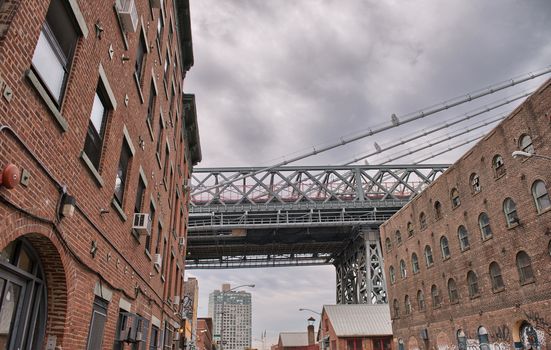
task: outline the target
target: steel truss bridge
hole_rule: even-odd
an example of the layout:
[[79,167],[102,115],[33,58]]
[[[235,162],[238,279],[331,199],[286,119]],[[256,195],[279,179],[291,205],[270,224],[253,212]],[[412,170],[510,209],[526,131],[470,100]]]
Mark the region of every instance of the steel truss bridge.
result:
[[383,261],[378,227],[447,169],[447,164],[420,165],[291,166],[267,169],[255,168],[212,168],[194,169],[190,185],[191,195],[186,263],[187,269],[213,269],[316,265],[333,264],[336,268],[337,303],[365,303],[386,302],[386,288],[383,270]]

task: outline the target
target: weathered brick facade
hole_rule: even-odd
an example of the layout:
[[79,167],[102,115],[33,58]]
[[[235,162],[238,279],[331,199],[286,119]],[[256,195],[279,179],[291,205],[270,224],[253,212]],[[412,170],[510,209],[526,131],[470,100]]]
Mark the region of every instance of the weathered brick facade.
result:
[[[547,191],[551,184],[550,159],[512,157],[512,152],[523,148],[538,155],[551,155],[551,82],[549,81],[537,91],[416,198],[381,226],[381,235],[395,341],[401,349],[469,348],[496,349],[530,348],[551,349],[551,213]],[[427,246],[432,248],[432,263],[427,264],[425,250]],[[507,205],[507,197],[516,203],[516,220],[514,210]],[[418,264],[414,267],[413,254],[417,255]],[[432,290],[438,300],[435,304]],[[404,261],[405,272],[400,265]],[[418,296],[424,300],[420,305]],[[501,163],[496,155],[501,155]]]
[[[43,272],[36,272],[40,283],[44,283],[46,312],[37,311],[38,319],[44,315],[45,325],[27,327],[20,318],[14,318],[11,328],[1,321],[0,344],[10,349],[29,339],[38,342],[33,349],[113,349],[119,334],[121,312],[141,329],[139,349],[150,348],[153,324],[165,338],[156,345],[179,348],[183,344],[175,333],[182,323],[179,301],[184,294],[183,287],[185,244],[181,244],[187,236],[188,179],[193,166],[201,158],[193,95],[184,94],[184,76],[193,63],[188,0],[135,1],[138,17],[137,31],[128,30],[120,24],[118,7],[130,0],[3,0],[0,7],[0,169],[13,162],[18,168],[22,182],[12,189],[0,188],[0,296],[8,300],[4,286],[20,281],[17,269],[12,270],[9,249],[20,242],[36,253]],[[59,104],[53,103],[43,79],[37,77],[33,55],[50,6],[56,1],[66,9],[78,35]],[[104,86],[110,105],[104,119],[99,167],[95,168],[84,152],[98,81]],[[151,208],[155,209],[150,237],[132,228],[135,211],[149,213]],[[114,193],[121,177],[120,160],[122,147],[128,147],[131,153],[122,181],[122,202],[118,202]],[[145,43],[142,70],[135,78],[137,55],[141,35]],[[68,196],[77,199],[73,215],[59,215]],[[139,181],[145,185],[141,208],[135,208]],[[34,300],[32,296],[19,297],[15,304],[18,315],[26,306],[22,301]],[[94,312],[98,303],[105,307],[106,317]],[[154,266],[155,253],[161,254],[162,264]],[[152,86],[157,91],[154,103],[149,103]],[[130,342],[119,342],[120,349],[131,349]],[[91,335],[93,314],[98,326]],[[163,21],[163,30],[157,31],[160,17]],[[9,310],[1,309],[0,316],[4,317]],[[31,337],[29,332],[34,328],[38,334]],[[146,239],[151,247],[146,251]]]

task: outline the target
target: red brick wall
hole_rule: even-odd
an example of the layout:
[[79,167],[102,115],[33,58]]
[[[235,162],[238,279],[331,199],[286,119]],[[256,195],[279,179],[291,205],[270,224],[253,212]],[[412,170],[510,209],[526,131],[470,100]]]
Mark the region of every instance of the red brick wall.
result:
[[[178,319],[172,306],[165,301],[174,294],[164,286],[182,284],[182,276],[175,276],[176,263],[183,274],[185,251],[178,246],[177,237],[186,235],[184,224],[178,233],[179,211],[174,208],[187,207],[188,197],[181,192],[183,180],[189,176],[189,161],[180,162],[182,152],[189,154],[180,142],[182,114],[181,98],[184,72],[170,68],[169,83],[175,73],[177,105],[173,110],[179,112],[171,124],[168,117],[170,86],[166,96],[162,79],[166,48],[170,47],[173,66],[175,55],[180,55],[176,28],[172,44],[168,44],[169,24],[176,25],[172,0],[165,1],[166,16],[160,58],[155,40],[159,9],[150,10],[149,1],[135,1],[145,29],[150,50],[145,60],[143,94],[145,102],[141,102],[133,76],[135,59],[141,23],[137,32],[128,34],[128,50],[124,44],[113,7],[114,1],[77,1],[88,27],[88,38],[79,38],[60,112],[67,121],[69,130],[63,132],[42,99],[24,74],[30,67],[39,32],[49,5],[48,0],[15,1],[7,0],[0,9],[0,78],[13,92],[11,100],[0,97],[0,124],[8,126],[20,137],[20,142],[7,128],[0,132],[0,168],[11,162],[30,173],[29,187],[18,185],[14,190],[0,189],[0,249],[19,237],[26,236],[40,254],[45,270],[48,289],[48,321],[46,335],[57,335],[57,345],[67,349],[83,349],[87,341],[95,285],[98,281],[115,292],[109,306],[103,344],[105,348],[112,348],[118,314],[120,296],[132,301],[132,311],[149,318],[153,315],[160,319]],[[164,282],[154,268],[151,260],[144,252],[145,237],[133,238],[131,227],[140,165],[144,170],[148,183],[144,197],[143,212],[149,212],[149,197],[154,197],[157,206],[156,217],[162,220],[169,250],[176,253],[172,269],[167,268]],[[94,94],[99,77],[98,68],[101,62],[117,102],[117,110],[110,112],[100,170],[105,185],[99,186],[80,157],[86,135]],[[124,221],[111,204],[123,136],[123,125],[127,128],[136,151],[128,171],[123,209],[128,219]],[[169,139],[175,178],[167,191],[162,183],[163,169],[157,163],[155,150],[160,108],[162,108],[166,125],[163,136]],[[76,198],[78,208],[73,217],[58,219],[56,212],[60,196],[60,183]],[[153,68],[158,90],[152,138],[145,122]],[[96,37],[95,24],[98,20],[103,29],[101,40]],[[153,222],[152,249],[157,239],[157,222]],[[95,256],[90,253],[93,241],[98,244]],[[176,188],[180,189],[180,202],[176,203]],[[113,60],[108,55],[110,45],[114,51]],[[171,254],[163,254],[166,265]],[[139,145],[140,139],[144,139],[144,150]],[[126,94],[129,99],[128,108],[124,102]],[[129,57],[130,61],[122,61],[122,55]],[[101,209],[109,209],[108,213],[101,214]],[[0,93],[6,87],[0,83]],[[176,238],[170,233],[176,230]]]
[[[550,161],[541,158],[515,159],[510,154],[519,148],[519,137],[525,133],[531,135],[536,154],[551,156],[551,87],[548,81],[534,94],[421,194],[380,227],[383,246],[387,238],[392,239],[392,251],[384,249],[385,265],[391,309],[394,298],[399,302],[400,315],[392,320],[395,339],[403,339],[406,349],[416,347],[407,345],[417,343],[420,348],[443,347],[447,340],[450,346],[457,346],[456,333],[461,328],[474,345],[477,340],[477,331],[480,326],[487,328],[490,343],[513,349],[515,341],[519,341],[518,328],[523,321],[531,322],[544,342],[542,348],[551,349],[551,278],[549,272],[551,261],[549,248],[551,236],[551,210],[538,213],[531,192],[531,186],[535,180],[543,180],[549,190],[551,185]],[[517,252],[523,250],[530,256],[535,277],[534,283],[520,284],[515,260]],[[516,203],[520,223],[513,228],[507,228],[502,205],[506,197],[511,197]],[[488,266],[494,261],[500,265],[505,286],[503,290],[493,291]],[[477,217],[483,212],[488,214],[493,235],[488,239],[482,239]],[[467,272],[473,270],[478,276],[479,295],[474,298],[468,297]],[[505,162],[506,174],[496,178],[492,166],[492,158],[499,153]],[[470,248],[464,251],[460,249],[457,230],[463,224],[469,232]],[[451,277],[456,280],[460,302],[451,305],[446,284]],[[439,308],[432,307],[430,290],[433,283],[439,287],[442,304]],[[439,241],[444,234],[448,239],[451,256],[443,261]],[[469,178],[474,171],[480,176],[481,192],[472,192]],[[423,253],[425,245],[432,246],[434,265],[427,268]],[[459,189],[461,204],[452,209],[450,194],[452,187]],[[424,290],[426,311],[420,311],[416,299],[417,290]],[[420,273],[412,274],[411,255],[415,252],[419,256]],[[406,315],[404,302],[406,294],[410,296],[413,309],[410,315]],[[399,262],[402,258],[406,261],[407,278],[400,278]],[[434,204],[438,200],[442,205],[442,219],[435,219]],[[419,223],[420,212],[426,213],[428,228],[421,229]],[[396,283],[390,284],[389,273],[390,265],[396,269]],[[415,230],[413,237],[407,237],[406,225],[411,220]],[[402,232],[402,245],[397,245],[394,234],[398,229]],[[428,342],[420,338],[420,331],[428,329]]]

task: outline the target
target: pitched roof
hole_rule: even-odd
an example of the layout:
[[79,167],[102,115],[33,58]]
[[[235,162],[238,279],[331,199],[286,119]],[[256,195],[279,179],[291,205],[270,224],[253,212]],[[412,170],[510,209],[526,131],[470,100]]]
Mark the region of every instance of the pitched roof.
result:
[[289,347],[303,346],[307,346],[308,344],[308,336],[307,332],[288,332],[284,333],[280,333],[280,337],[282,346]]
[[388,304],[342,304],[340,305],[324,305],[323,310],[327,315],[335,332],[338,337],[359,336],[369,336],[392,335],[392,326],[390,314],[390,309]]

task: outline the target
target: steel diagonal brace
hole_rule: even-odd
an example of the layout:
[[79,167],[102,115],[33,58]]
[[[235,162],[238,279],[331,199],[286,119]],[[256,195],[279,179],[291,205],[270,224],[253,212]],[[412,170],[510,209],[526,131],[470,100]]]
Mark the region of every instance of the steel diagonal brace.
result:
[[405,169],[404,173],[399,177],[392,171],[388,170],[388,174],[393,177],[398,181],[392,186],[391,190],[390,188],[391,193],[394,193],[398,187],[398,186],[403,185],[404,187],[409,189],[412,193],[416,194],[417,192],[414,188],[407,183],[407,178],[408,180],[411,173],[411,169]]
[[[314,188],[313,191],[316,191],[316,189],[320,191],[324,191],[330,195],[329,198],[324,199],[324,203],[330,200],[333,196],[337,201],[342,202],[342,199],[338,198],[333,191],[322,183],[314,176],[309,172],[305,170],[305,175],[314,182],[309,186],[309,188],[304,192],[307,193],[317,184],[320,188]],[[321,173],[324,174],[325,172]]]
[[267,203],[271,202],[275,197],[280,203],[284,203],[284,201],[275,193],[263,182],[265,178],[269,176],[271,174],[267,172],[262,176],[263,177],[259,180],[256,176],[256,174],[250,177],[256,181],[256,185],[247,193],[249,193],[253,190],[259,186],[263,188],[268,192],[266,193],[270,195],[273,197],[268,198],[266,202]]
[[[289,186],[293,188],[293,190],[297,192],[298,195],[299,193],[299,197],[295,202],[295,203],[299,201],[303,198],[305,198],[309,201],[311,202],[313,201],[308,198],[306,198],[303,194],[302,190],[296,186],[296,183],[292,182],[289,178],[283,175],[280,170],[277,170],[277,174],[281,176],[281,177]],[[299,171],[296,171],[291,174],[291,176],[300,175]]]
[[[378,187],[380,191],[384,194],[382,199],[386,199],[389,196],[393,198],[395,198],[394,197],[391,192],[384,187],[383,184],[371,177],[366,171],[362,171],[362,177],[364,177],[369,180],[372,184]],[[386,171],[391,171],[389,170],[388,170]]]
[[223,186],[221,190],[222,195],[223,194],[227,191],[229,191],[229,188],[234,188],[237,192],[237,193],[241,195],[242,198],[238,201],[238,203],[242,201],[245,196],[245,192],[236,186],[234,182],[239,180],[233,180],[241,176],[241,174],[239,173],[234,173],[232,176],[228,177],[221,173],[220,176],[222,177],[223,181],[227,183],[227,185]]
[[347,180],[343,177],[349,174],[351,175],[353,180],[357,179],[356,178],[354,172],[348,171],[346,175],[341,174],[337,171],[332,172],[337,178],[341,180],[341,181],[337,186],[336,190],[340,190],[340,188],[344,186],[343,193],[346,193],[346,189],[347,187],[354,191],[353,194],[356,195],[356,186],[358,186],[359,185],[355,185]]

